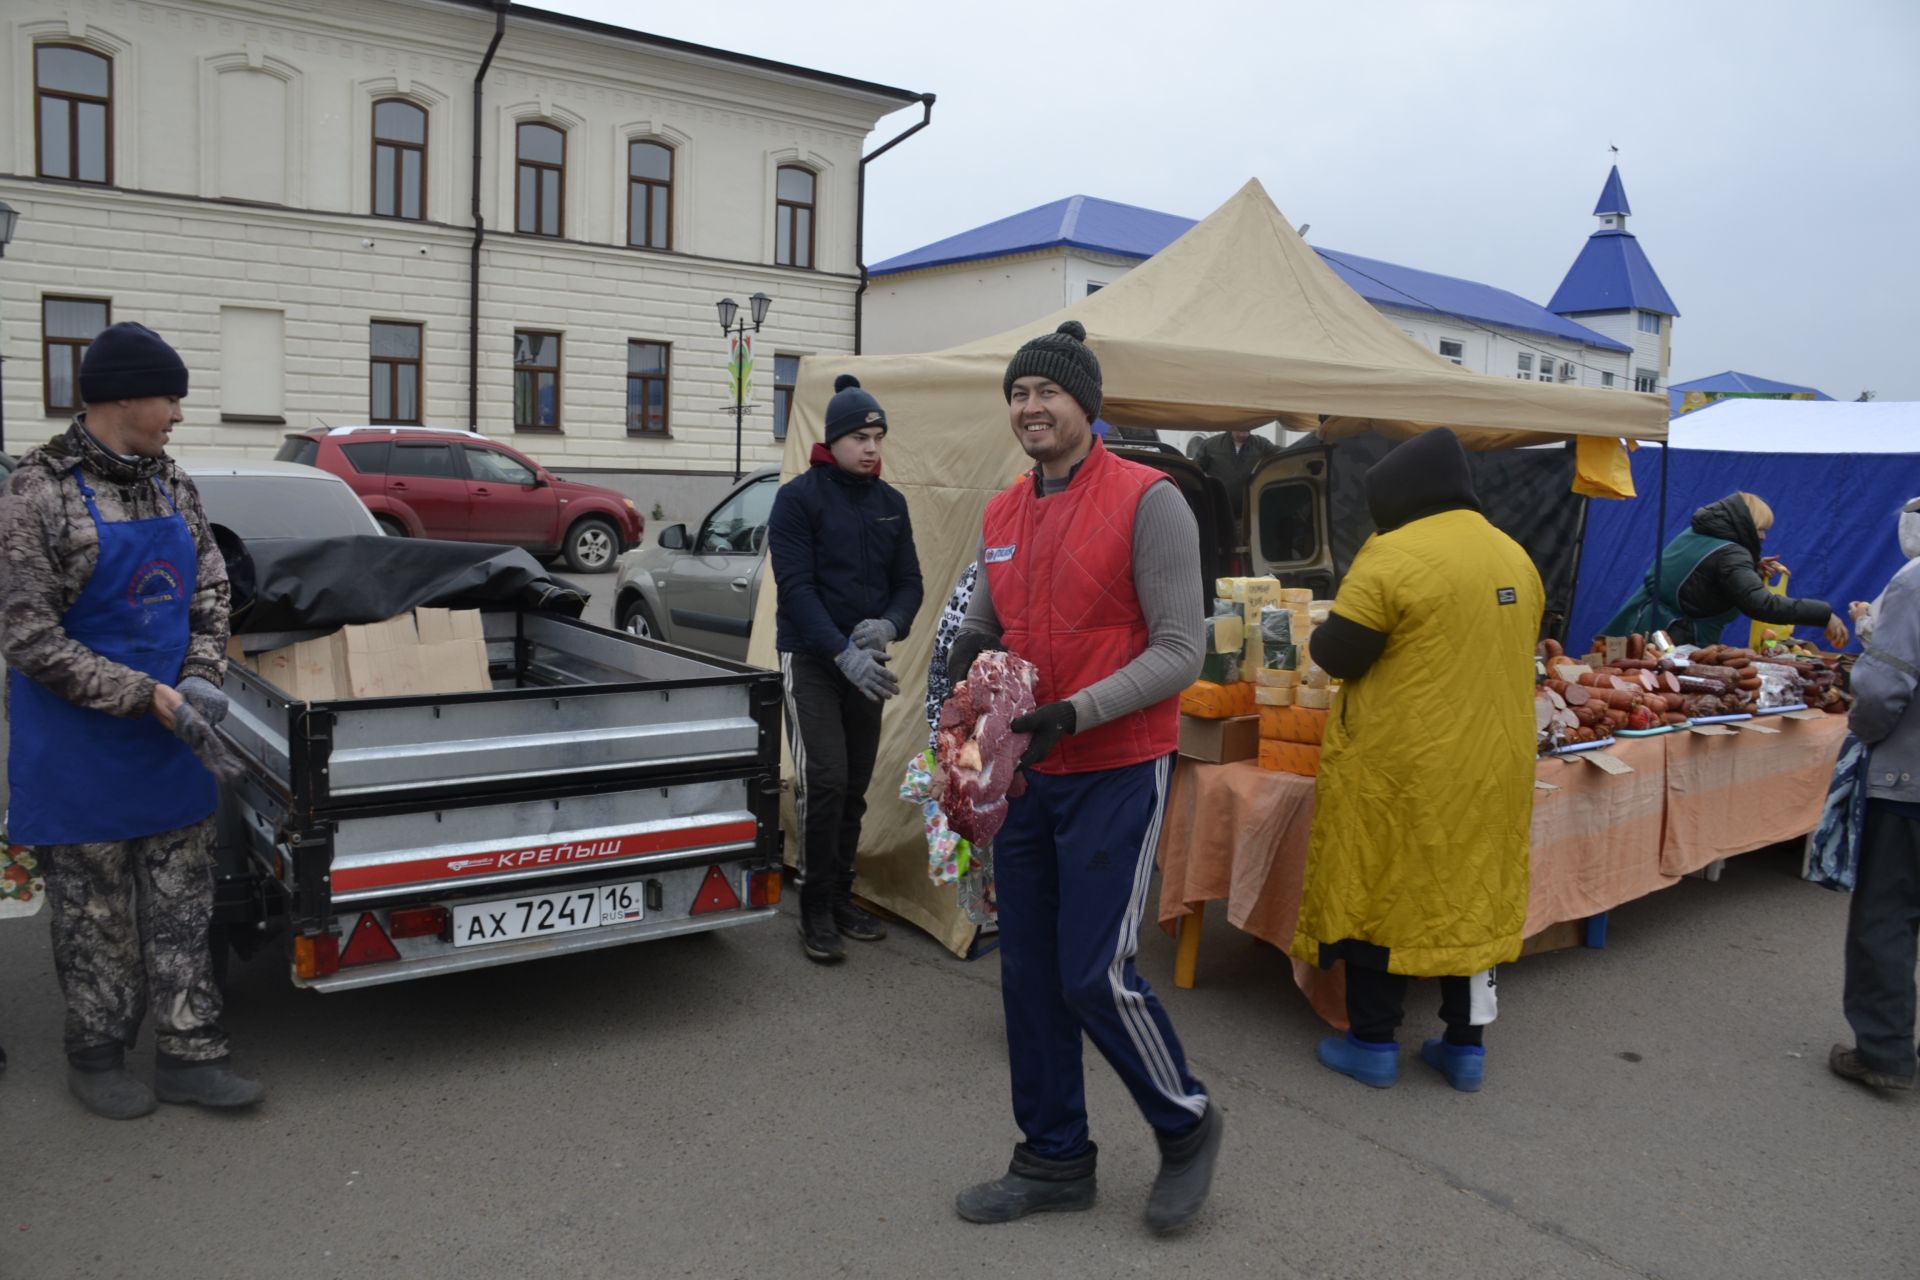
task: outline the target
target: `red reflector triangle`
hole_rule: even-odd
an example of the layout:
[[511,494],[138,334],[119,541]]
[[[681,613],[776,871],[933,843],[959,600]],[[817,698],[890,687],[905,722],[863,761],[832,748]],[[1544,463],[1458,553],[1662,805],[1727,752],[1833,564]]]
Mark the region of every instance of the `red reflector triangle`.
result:
[[737,893],[718,866],[711,866],[694,900],[690,914],[697,914],[715,911],[738,909],[741,904]]
[[340,955],[340,967],[400,960],[399,954],[372,912],[363,912],[349,940]]

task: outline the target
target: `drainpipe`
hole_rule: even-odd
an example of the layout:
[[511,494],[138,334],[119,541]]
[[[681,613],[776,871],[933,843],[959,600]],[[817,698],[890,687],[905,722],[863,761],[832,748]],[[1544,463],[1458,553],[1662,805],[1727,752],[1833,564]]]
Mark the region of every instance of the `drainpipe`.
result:
[[496,22],[494,33],[473,82],[473,130],[471,192],[471,213],[474,231],[470,254],[469,406],[469,430],[478,431],[479,320],[481,255],[485,229],[481,208],[482,179],[483,83],[504,33],[509,0],[493,0]]
[[869,281],[864,255],[864,226],[866,179],[867,165],[928,125],[936,98],[933,93],[924,93],[919,99],[924,109],[923,118],[876,150],[861,158],[858,179],[856,249],[860,278],[855,297],[855,310],[854,355],[861,355],[863,343],[863,304]]

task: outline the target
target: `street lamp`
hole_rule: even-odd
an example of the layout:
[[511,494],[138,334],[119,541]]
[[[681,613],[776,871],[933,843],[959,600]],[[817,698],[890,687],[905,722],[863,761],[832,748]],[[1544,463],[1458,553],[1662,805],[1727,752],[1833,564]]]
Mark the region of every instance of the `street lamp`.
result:
[[[733,392],[736,421],[736,481],[744,474],[742,453],[743,449],[744,415],[748,382],[751,371],[751,357],[747,337],[747,317],[739,317],[739,306],[732,298],[724,298],[716,304],[723,334],[730,338],[729,374]],[[752,330],[758,332],[763,324],[772,300],[768,295],[758,291],[749,298]]]
[[[4,258],[6,249],[13,239],[19,218],[18,212],[8,203],[0,200],[0,258]],[[0,347],[0,450],[4,450],[4,350]]]

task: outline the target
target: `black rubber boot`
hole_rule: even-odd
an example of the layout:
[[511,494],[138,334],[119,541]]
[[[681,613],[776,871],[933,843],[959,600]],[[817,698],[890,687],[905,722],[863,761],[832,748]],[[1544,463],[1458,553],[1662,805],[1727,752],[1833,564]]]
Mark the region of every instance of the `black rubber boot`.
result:
[[261,1084],[234,1073],[229,1058],[201,1061],[179,1059],[163,1053],[158,1055],[155,1078],[155,1092],[159,1100],[172,1104],[193,1104],[216,1108],[240,1108],[258,1103],[265,1096]]
[[844,946],[830,912],[807,913],[803,910],[800,926],[800,932],[804,953],[817,963],[836,963],[844,959]]
[[156,1106],[154,1094],[147,1085],[133,1077],[124,1066],[124,1051],[119,1044],[97,1046],[69,1054],[68,1084],[70,1092],[91,1112],[104,1118],[119,1120],[135,1119],[153,1112]]
[[887,936],[886,926],[881,920],[850,902],[837,903],[832,910],[833,923],[838,932],[845,937],[856,941],[867,942],[882,940]]
[[1196,1217],[1208,1197],[1224,1130],[1224,1118],[1217,1105],[1210,1101],[1198,1127],[1175,1139],[1156,1133],[1162,1153],[1162,1165],[1151,1190],[1145,1216],[1148,1227],[1158,1235],[1182,1230]]
[[1098,1148],[1090,1143],[1086,1155],[1071,1161],[1054,1161],[1034,1155],[1024,1143],[1017,1146],[1006,1174],[995,1180],[977,1184],[962,1191],[956,1199],[956,1212],[966,1221],[984,1224],[1010,1222],[1037,1212],[1079,1211],[1092,1207],[1096,1193],[1095,1168]]

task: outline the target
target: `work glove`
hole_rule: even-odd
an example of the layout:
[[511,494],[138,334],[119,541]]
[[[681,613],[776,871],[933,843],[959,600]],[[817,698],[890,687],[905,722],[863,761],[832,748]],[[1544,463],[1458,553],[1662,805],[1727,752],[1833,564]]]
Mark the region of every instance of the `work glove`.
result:
[[[189,747],[195,756],[218,781],[225,783],[236,782],[245,775],[244,766],[191,701],[186,701],[174,711],[174,735]],[[224,709],[225,700],[222,696],[221,704]]]
[[1017,767],[1024,769],[1041,762],[1054,748],[1062,737],[1076,731],[1077,713],[1069,701],[1062,700],[1043,705],[1014,719],[1009,727],[1012,732],[1031,734],[1028,746],[1019,759]]
[[175,689],[205,720],[210,726],[217,725],[227,717],[230,709],[228,696],[217,686],[202,676],[192,676],[182,680]]
[[962,632],[956,636],[949,648],[947,664],[947,674],[950,682],[956,685],[968,678],[971,667],[981,652],[1000,649],[995,639],[984,634]]
[[853,645],[872,651],[884,651],[885,647],[898,637],[894,623],[884,619],[868,619],[860,622],[852,629],[850,640]]
[[885,665],[889,660],[888,654],[861,648],[850,642],[834,659],[837,667],[853,686],[871,700],[878,702],[887,700],[899,693],[898,678]]

